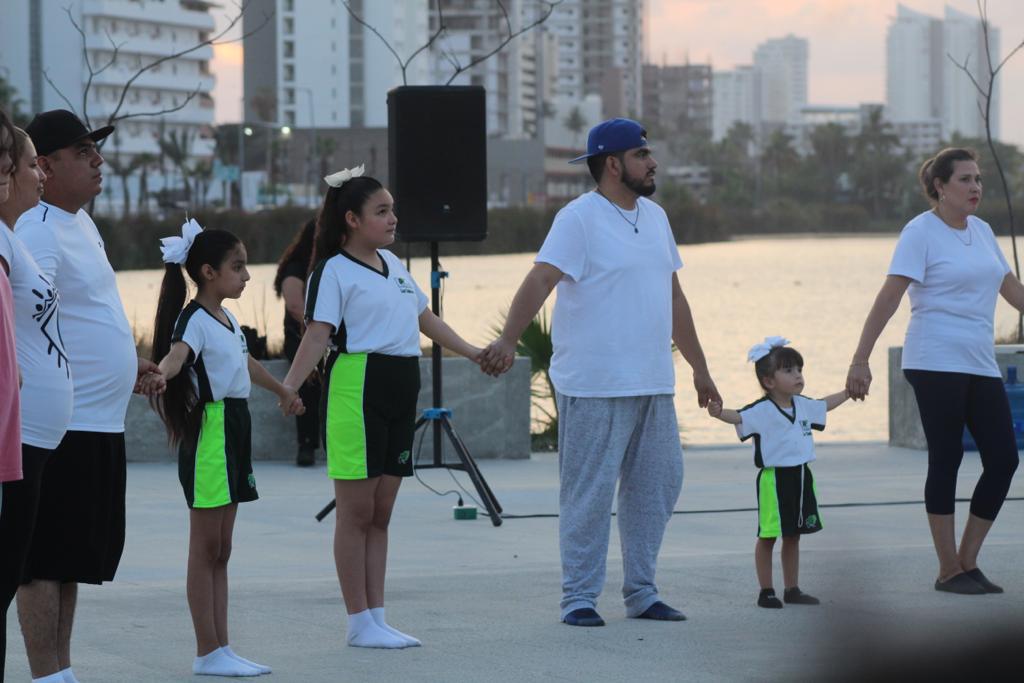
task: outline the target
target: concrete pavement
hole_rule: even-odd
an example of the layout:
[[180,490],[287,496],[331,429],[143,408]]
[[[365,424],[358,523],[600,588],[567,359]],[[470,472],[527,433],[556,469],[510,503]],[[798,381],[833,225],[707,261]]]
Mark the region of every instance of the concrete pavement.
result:
[[[559,573],[557,518],[508,519],[497,529],[486,520],[453,521],[454,496],[439,498],[412,479],[403,486],[392,524],[387,607],[391,624],[422,639],[424,647],[398,651],[363,650],[344,644],[344,611],[331,557],[332,518],[319,525],[312,517],[332,495],[322,467],[301,470],[282,462],[259,462],[255,471],[262,500],[240,507],[231,566],[231,641],[237,652],[275,667],[268,681],[580,681],[829,680],[898,646],[939,652],[974,635],[1004,631],[1024,613],[1024,500],[1008,501],[985,546],[981,567],[1008,591],[1002,596],[954,596],[932,590],[936,564],[921,500],[927,454],[873,443],[819,446],[815,473],[822,505],[856,504],[822,509],[824,531],[803,539],[800,586],[824,601],[819,607],[790,606],[778,611],[757,608],[752,554],[757,515],[751,511],[712,512],[754,507],[754,469],[749,446],[686,448],[684,489],[663,546],[657,579],[665,601],[688,614],[687,623],[655,623],[624,619],[620,596],[621,563],[614,523],[606,589],[598,608],[609,624],[603,628],[573,628],[558,623]],[[83,683],[198,681],[189,673],[195,645],[184,595],[187,515],[173,463],[132,463],[128,473],[128,539],[117,581],[103,587],[82,587],[73,643],[74,671]],[[557,513],[557,456],[537,453],[528,461],[481,461],[481,469],[508,514]],[[14,611],[8,622],[8,681],[30,680]],[[959,496],[968,497],[981,468],[975,455],[968,455],[961,470]],[[446,470],[423,471],[424,481],[442,490],[455,487]],[[1024,499],[1024,481],[1018,476],[1010,495]],[[782,580],[776,559],[776,587],[781,594]],[[957,505],[961,523],[968,506]]]

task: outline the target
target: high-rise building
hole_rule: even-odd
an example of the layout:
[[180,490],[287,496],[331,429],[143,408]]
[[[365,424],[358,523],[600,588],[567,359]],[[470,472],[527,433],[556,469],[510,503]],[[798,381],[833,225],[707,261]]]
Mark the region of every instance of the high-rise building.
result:
[[[951,60],[962,63],[966,61],[973,77],[981,83],[987,84],[984,34],[978,18],[959,12],[947,6],[942,20],[898,4],[896,15],[888,27],[887,38],[887,73],[886,96],[887,116],[895,123],[913,123],[931,129],[930,122],[941,121],[942,136],[948,139],[954,133],[972,137],[984,136],[984,122],[978,110],[979,95],[969,76]],[[994,137],[999,135],[999,97],[997,88],[993,99],[991,124]],[[989,48],[995,60],[999,54],[999,30],[989,25]]]
[[544,29],[556,36],[558,42],[557,93],[563,100],[580,101],[588,94],[599,94],[603,97],[604,117],[623,116],[642,117],[643,0],[564,0],[544,24]]
[[211,157],[214,143],[208,134],[214,118],[212,91],[215,82],[207,64],[214,54],[208,45],[147,69],[125,92],[125,84],[146,65],[204,41],[215,27],[209,11],[211,3],[195,0],[95,0],[72,2],[65,0],[5,0],[0,28],[0,58],[6,77],[29,112],[71,107],[94,127],[103,126],[111,115],[154,113],[119,121],[114,135],[104,145],[105,156],[116,154],[128,157],[141,153],[159,154],[158,140],[174,134],[175,139],[191,141],[186,153],[194,157]]
[[[534,0],[507,0],[501,8],[492,0],[464,0],[444,6],[445,31],[430,49],[430,74],[432,83],[440,84],[447,83],[457,70],[481,59],[479,64],[459,73],[451,83],[455,85],[479,85],[485,87],[488,136],[510,139],[534,138],[538,131],[538,120],[541,115],[544,72],[536,37],[527,33],[510,41],[496,54],[488,55],[513,33],[532,23],[536,6]],[[431,36],[438,29],[438,14],[431,10],[429,17],[429,29]]]
[[792,35],[781,38],[771,39],[759,45],[755,50],[753,58],[754,68],[760,72],[761,82],[759,112],[761,121],[766,124],[781,124],[799,122],[803,108],[808,104],[808,40]]
[[728,71],[714,71],[713,76],[713,103],[712,110],[713,114],[712,137],[717,142],[725,138],[730,128],[737,122],[746,123],[754,129],[755,135],[759,133],[761,118],[761,92],[762,84],[760,71],[748,64]]
[[[374,127],[387,125],[387,91],[403,83],[402,68],[386,44],[368,28],[352,18],[344,3],[335,0],[249,0],[242,20],[245,33],[272,16],[270,25],[244,39],[245,121],[262,122],[307,128]],[[428,41],[428,1],[348,0],[348,8],[382,36],[403,60]],[[409,86],[428,83],[429,58],[423,53],[409,64],[405,76]]]
[[643,122],[649,126],[656,126],[665,134],[697,135],[711,137],[713,126],[713,101],[712,68],[710,64],[659,65],[645,64],[643,68]]

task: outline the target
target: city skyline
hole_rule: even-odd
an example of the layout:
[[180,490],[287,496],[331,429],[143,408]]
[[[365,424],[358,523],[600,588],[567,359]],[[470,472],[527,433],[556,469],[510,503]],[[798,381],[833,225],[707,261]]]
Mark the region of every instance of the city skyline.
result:
[[[750,63],[754,48],[764,41],[791,33],[809,40],[809,103],[831,105],[854,105],[863,102],[884,102],[886,77],[885,44],[887,26],[896,13],[897,0],[830,0],[826,2],[805,0],[646,0],[648,31],[644,56],[653,64],[678,64],[686,62],[711,63],[716,71]],[[216,47],[212,67],[217,77],[216,116],[218,122],[238,121],[240,108],[242,47],[238,42]],[[1001,109],[1002,139],[1024,147],[1024,89],[1005,87],[1009,83],[1024,83],[1024,51],[1009,62],[1000,76],[1003,84]],[[1010,0],[989,1],[989,20],[1001,30],[1003,54],[1024,39],[1024,4]],[[946,4],[972,15],[978,14],[974,0],[903,0],[902,5],[941,18]],[[758,22],[749,22],[752,13],[758,14]],[[213,12],[220,23],[224,13]]]

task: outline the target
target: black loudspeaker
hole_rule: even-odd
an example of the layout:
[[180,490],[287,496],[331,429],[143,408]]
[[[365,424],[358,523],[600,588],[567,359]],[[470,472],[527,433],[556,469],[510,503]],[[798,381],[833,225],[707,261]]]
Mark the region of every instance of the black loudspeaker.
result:
[[485,92],[482,86],[400,86],[388,92],[389,183],[399,219],[397,231],[400,240],[408,242],[481,241],[487,236],[487,186]]

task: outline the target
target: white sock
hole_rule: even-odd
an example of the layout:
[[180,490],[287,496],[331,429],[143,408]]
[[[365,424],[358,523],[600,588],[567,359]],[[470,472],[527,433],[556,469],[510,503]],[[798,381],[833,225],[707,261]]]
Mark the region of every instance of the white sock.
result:
[[391,634],[405,641],[408,647],[416,647],[421,646],[421,641],[414,637],[404,633],[394,628],[386,623],[384,606],[377,608],[372,608],[369,610],[375,623],[380,627]]
[[393,635],[376,624],[369,610],[365,610],[348,616],[347,643],[352,646],[361,647],[397,649],[407,647],[406,642]]
[[193,673],[200,675],[210,675],[236,677],[241,676],[260,676],[260,671],[255,668],[234,659],[224,652],[224,648],[219,648],[205,655],[196,657],[193,664]]
[[235,660],[254,668],[260,671],[261,674],[267,674],[272,673],[271,667],[251,661],[239,655],[233,651],[229,645],[222,646],[222,651]]
[[59,671],[59,672],[42,677],[32,679],[33,683],[64,683],[63,671]]
[[70,667],[58,673],[62,674],[63,678],[62,679],[63,683],[80,683],[74,674],[71,667]]

